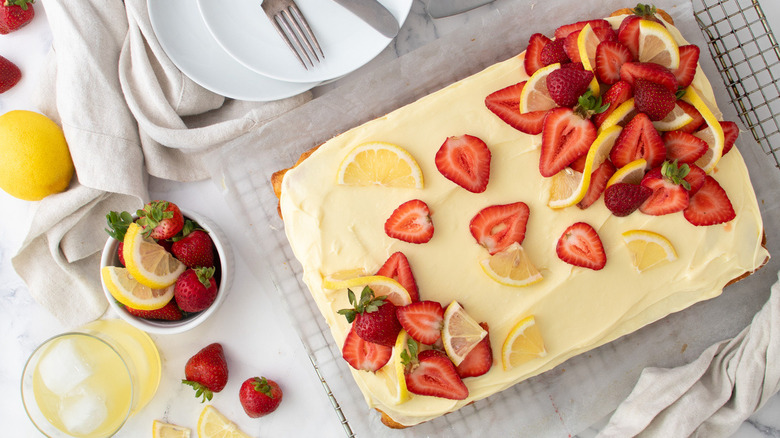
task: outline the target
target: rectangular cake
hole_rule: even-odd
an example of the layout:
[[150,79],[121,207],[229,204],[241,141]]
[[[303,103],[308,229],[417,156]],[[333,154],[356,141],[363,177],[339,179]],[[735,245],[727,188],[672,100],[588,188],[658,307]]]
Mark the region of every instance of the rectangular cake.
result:
[[[548,370],[574,356],[614,340],[695,303],[718,296],[727,284],[758,269],[770,256],[762,244],[763,225],[746,166],[734,143],[732,126],[721,124],[711,85],[693,58],[691,77],[684,79],[692,51],[667,16],[640,9],[558,28],[554,37],[532,36],[527,51],[331,139],[274,178],[287,238],[303,269],[303,279],[345,357],[368,406],[383,413],[383,422],[393,427],[411,426],[441,416]],[[390,302],[395,308],[396,323],[388,342],[369,337],[355,327],[362,315],[380,312]],[[443,336],[420,342],[412,309],[421,311]],[[366,287],[376,296],[385,295],[372,309],[361,297]],[[667,72],[677,81],[670,91]],[[612,68],[601,68],[603,55]],[[567,94],[579,99],[563,104]]]

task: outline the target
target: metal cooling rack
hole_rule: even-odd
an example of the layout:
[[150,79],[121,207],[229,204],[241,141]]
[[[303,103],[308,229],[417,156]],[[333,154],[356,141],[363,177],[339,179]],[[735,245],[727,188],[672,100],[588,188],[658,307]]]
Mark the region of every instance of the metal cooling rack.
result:
[[719,1],[693,0],[694,15],[708,43],[710,52],[741,120],[767,155],[773,156],[776,166],[780,168],[780,96],[780,49],[760,5],[757,0],[723,0]]

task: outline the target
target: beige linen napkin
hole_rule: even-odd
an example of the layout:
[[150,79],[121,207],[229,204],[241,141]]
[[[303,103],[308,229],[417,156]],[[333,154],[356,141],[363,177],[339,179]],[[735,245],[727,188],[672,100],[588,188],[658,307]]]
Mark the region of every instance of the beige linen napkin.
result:
[[644,370],[631,394],[620,404],[607,425],[599,434],[598,438],[655,437],[727,437],[734,433],[741,423],[780,390],[780,280],[772,286],[770,298],[755,316],[751,324],[733,339],[714,344],[702,353],[698,359],[686,365],[670,369],[648,368]]
[[208,177],[201,159],[208,152],[310,99],[309,93],[274,102],[247,102],[230,100],[204,89],[185,76],[167,57],[156,39],[148,17],[146,0],[107,1],[101,0],[47,0],[43,4],[52,32],[53,44],[36,103],[42,112],[62,125],[78,175],[67,191],[44,199],[33,208],[32,224],[19,252],[12,260],[14,268],[27,285],[32,296],[67,327],[74,327],[99,317],[108,306],[100,285],[99,268],[100,251],[106,240],[105,215],[110,210],[134,211],[148,201],[147,175],[181,181],[193,181]]

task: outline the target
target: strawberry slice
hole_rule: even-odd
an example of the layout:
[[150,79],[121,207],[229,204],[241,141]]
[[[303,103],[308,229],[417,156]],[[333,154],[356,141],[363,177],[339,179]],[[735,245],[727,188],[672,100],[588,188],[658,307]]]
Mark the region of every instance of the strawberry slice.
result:
[[525,53],[524,62],[524,66],[526,73],[530,76],[536,71],[544,66],[541,60],[541,54],[545,45],[551,41],[549,38],[540,33],[536,33],[531,36]]
[[703,140],[688,133],[680,131],[671,131],[664,133],[662,138],[666,147],[666,159],[670,161],[676,160],[681,163],[691,164],[703,156],[708,149],[708,144]]
[[532,135],[536,135],[542,132],[543,124],[547,111],[534,111],[526,113],[521,113],[519,109],[520,94],[527,81],[523,81],[494,92],[487,96],[485,100],[486,107],[503,121],[519,131]]
[[134,316],[146,319],[158,320],[177,321],[183,319],[183,314],[174,300],[170,300],[166,305],[161,308],[153,310],[142,310],[136,309],[126,306],[125,308],[127,312]]
[[734,122],[730,121],[721,121],[720,124],[723,130],[724,134],[724,145],[722,155],[726,154],[731,150],[735,143],[735,142],[739,135],[739,129],[738,125]]
[[612,85],[602,96],[602,104],[608,104],[607,110],[594,115],[593,120],[594,123],[598,128],[610,114],[623,103],[632,97],[633,97],[633,88],[628,82],[620,80]]
[[656,130],[648,116],[643,113],[639,113],[632,118],[619,135],[610,153],[610,158],[615,166],[619,168],[624,166],[629,163],[640,158],[644,158],[647,162],[647,166],[651,168],[660,165],[664,160],[666,153],[665,146],[663,140]]
[[639,47],[640,31],[639,27],[640,21],[640,17],[633,15],[629,15],[623,19],[618,29],[617,36],[619,42],[628,48],[634,59],[638,59]]
[[620,73],[621,80],[625,80],[634,87],[637,79],[642,79],[662,85],[674,94],[677,90],[677,80],[673,73],[668,69],[658,64],[647,62],[626,62],[621,66]]
[[432,238],[434,229],[427,204],[420,200],[414,199],[401,204],[391,215],[385,223],[385,231],[388,236],[394,238],[411,243],[426,243]]
[[690,188],[690,184],[684,180],[689,171],[689,166],[684,164],[679,167],[674,163],[666,161],[662,166],[651,169],[642,179],[641,185],[650,188],[653,192],[638,209],[643,213],[656,216],[668,214],[684,210],[689,205],[689,194],[687,188]]
[[491,153],[485,142],[475,136],[467,135],[448,137],[436,154],[435,163],[437,168],[443,176],[469,191],[473,193],[481,193],[485,191],[489,180]]
[[462,400],[468,397],[468,389],[458,375],[455,367],[445,353],[433,349],[420,352],[418,356],[419,363],[412,366],[411,370],[406,376],[406,384],[409,391],[415,394],[432,396],[456,400]]
[[476,377],[483,375],[489,371],[493,364],[493,359],[492,350],[489,338],[489,329],[487,323],[481,322],[479,324],[488,334],[473,348],[456,368],[457,373],[461,378]]
[[540,55],[541,63],[545,66],[556,63],[561,63],[561,64],[570,62],[570,59],[567,54],[564,47],[565,39],[557,39],[551,41],[544,46]]
[[419,294],[415,279],[412,272],[410,265],[407,258],[402,252],[399,251],[392,254],[385,262],[376,274],[382,276],[394,279],[400,283],[408,292],[413,302],[419,301]]
[[691,133],[699,130],[705,122],[704,118],[694,106],[686,102],[681,100],[677,100],[676,104],[682,108],[688,115],[692,117],[692,121],[688,123],[682,127],[677,130],[681,131]]
[[597,136],[597,130],[591,121],[583,118],[577,114],[570,108],[555,108],[550,110],[545,120],[543,129],[540,162],[539,166],[541,175],[545,177],[553,176],[575,160],[586,153]]
[[563,261],[570,264],[595,270],[600,270],[606,265],[606,255],[601,241],[595,229],[587,223],[581,222],[577,222],[566,229],[559,239],[556,248],[557,255]]
[[441,331],[443,323],[444,310],[440,303],[433,301],[418,301],[405,306],[396,308],[396,312],[397,318],[403,328],[412,339],[423,344],[430,345],[434,344],[441,336]]
[[354,330],[350,330],[348,333],[342,348],[342,356],[354,369],[359,370],[374,372],[383,367],[391,359],[393,347],[388,347],[368,342],[364,340],[356,334]]
[[675,107],[675,103],[677,99],[674,93],[670,92],[667,88],[660,84],[637,78],[634,85],[635,95],[635,107],[637,111],[647,114],[651,121],[659,121],[664,119]]
[[620,80],[620,69],[623,64],[634,60],[633,56],[627,47],[616,41],[603,41],[597,46],[595,58],[595,69],[596,77],[602,82],[608,84],[614,84]]
[[491,255],[500,252],[515,242],[520,243],[524,240],[528,218],[530,213],[528,206],[523,201],[510,204],[489,206],[479,211],[470,221],[470,230],[477,242],[487,248]]
[[688,190],[690,196],[692,196],[703,186],[706,174],[703,169],[698,166],[694,164],[689,164],[689,173],[683,178],[688,182],[690,186]]
[[555,30],[554,35],[556,39],[561,39],[565,38],[570,34],[582,30],[586,25],[590,24],[592,29],[593,29],[602,28],[611,28],[611,24],[607,21],[603,19],[592,20],[582,21],[574,23],[561,26]]
[[580,209],[586,209],[598,200],[605,189],[608,181],[617,170],[615,166],[608,160],[601,163],[597,169],[592,172],[591,177],[590,184],[586,193],[582,200],[577,204]]
[[697,45],[685,45],[679,47],[679,52],[680,58],[679,67],[672,72],[676,78],[678,86],[683,88],[689,86],[692,82],[696,72],[700,50]]
[[630,215],[652,194],[652,190],[644,186],[625,183],[620,183],[614,184],[605,190],[605,205],[615,216],[622,217]]
[[578,38],[580,31],[578,30],[567,35],[564,40],[564,50],[570,60],[574,63],[581,63],[581,57],[579,53]]
[[587,155],[582,156],[570,163],[568,167],[576,171],[581,173],[584,172],[584,168],[587,161]]
[[706,175],[702,186],[690,199],[689,205],[685,208],[683,213],[685,218],[692,224],[696,226],[708,226],[728,222],[735,218],[736,214],[730,201],[725,191],[715,179],[711,175]]
[[562,107],[574,107],[578,102],[579,97],[588,89],[590,83],[594,76],[593,72],[589,71],[573,69],[564,69],[560,68],[553,71],[546,77],[546,85],[549,93],[555,103]]

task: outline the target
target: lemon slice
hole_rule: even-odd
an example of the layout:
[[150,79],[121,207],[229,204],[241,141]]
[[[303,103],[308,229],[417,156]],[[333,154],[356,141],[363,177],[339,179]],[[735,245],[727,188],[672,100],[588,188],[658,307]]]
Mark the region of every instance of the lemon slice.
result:
[[455,365],[459,365],[468,354],[487,335],[487,331],[482,328],[473,318],[469,316],[463,308],[457,301],[452,301],[448,306],[444,314],[442,333],[442,340],[446,352]]
[[629,163],[617,170],[607,182],[606,188],[617,183],[638,184],[640,183],[645,174],[647,163],[645,159],[641,158]]
[[654,21],[648,20],[641,20],[639,24],[639,36],[638,57],[640,62],[652,62],[663,66],[671,70],[678,69],[680,61],[679,48],[673,37],[663,25]]
[[544,346],[543,339],[539,329],[535,322],[535,317],[531,315],[519,321],[511,330],[504,342],[502,349],[502,362],[504,370],[508,370],[536,358],[546,356],[547,352]]
[[369,275],[365,269],[359,268],[355,268],[351,269],[346,269],[335,272],[324,277],[324,282],[334,283],[355,278]]
[[415,188],[419,189],[423,188],[423,177],[421,169],[413,157],[405,149],[389,143],[379,142],[372,142],[357,146],[344,158],[339,167],[337,178],[339,184],[345,185],[362,186],[377,185],[386,187]]
[[660,131],[672,131],[677,130],[690,123],[693,119],[683,108],[676,104],[674,107],[661,121],[653,121],[652,123],[655,128]]
[[539,69],[529,78],[522,90],[519,100],[520,113],[525,113],[533,111],[545,111],[558,106],[550,95],[546,83],[547,76],[553,71],[560,68],[560,63],[554,63]]
[[153,289],[161,289],[174,284],[181,273],[185,271],[186,266],[151,239],[143,238],[143,228],[132,222],[125,233],[123,253],[127,269],[138,282]]
[[712,172],[720,159],[721,158],[725,141],[723,130],[718,120],[706,104],[692,87],[688,87],[682,99],[695,107],[705,120],[707,127],[696,132],[693,135],[701,139],[707,143],[709,147],[705,154],[694,163],[702,168],[708,174]]
[[613,126],[619,125],[623,126],[636,114],[634,98],[630,98],[617,107],[602,123],[597,131],[601,132]]
[[395,306],[403,306],[411,304],[412,300],[407,290],[399,283],[394,279],[382,276],[365,276],[352,278],[345,280],[331,280],[327,278],[323,280],[323,287],[326,289],[337,290],[362,288],[369,285],[375,296],[386,296],[388,301],[392,302]]
[[600,41],[599,37],[595,33],[589,23],[581,29],[581,30],[577,38],[577,46],[584,69],[589,71],[593,71],[595,67],[595,58],[597,46],[599,45]]
[[101,271],[102,280],[105,286],[114,298],[119,302],[134,309],[145,310],[155,310],[163,307],[173,298],[175,285],[171,285],[160,289],[152,289],[136,281],[126,268],[110,266],[104,266]]
[[673,246],[669,240],[663,236],[654,232],[643,230],[630,230],[622,233],[623,239],[632,255],[632,261],[638,272],[642,272],[648,269],[671,262],[677,259],[677,255]]
[[239,429],[237,425],[230,421],[215,408],[211,405],[206,405],[202,411],[199,418],[197,428],[199,438],[252,438]]
[[594,141],[588,151],[582,174],[567,167],[552,177],[552,181],[548,206],[555,209],[567,207],[575,204],[582,200],[588,191],[593,170],[597,168],[605,161],[622,130],[620,126],[614,125],[602,131]]
[[188,428],[167,423],[162,422],[158,420],[153,420],[153,438],[189,438],[191,434],[191,430]]
[[391,360],[394,365],[393,370],[395,374],[395,380],[397,384],[394,400],[395,404],[400,404],[410,400],[410,394],[407,388],[405,378],[405,365],[403,364],[402,353],[407,351],[407,343],[409,338],[405,330],[402,329],[399,333],[395,344]]
[[492,279],[497,282],[504,285],[516,287],[524,287],[541,281],[543,277],[536,267],[532,264],[524,250],[520,244],[516,242],[505,249],[497,253],[482,260],[480,264],[485,273]]

